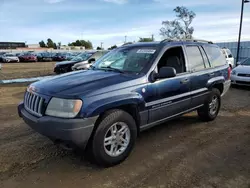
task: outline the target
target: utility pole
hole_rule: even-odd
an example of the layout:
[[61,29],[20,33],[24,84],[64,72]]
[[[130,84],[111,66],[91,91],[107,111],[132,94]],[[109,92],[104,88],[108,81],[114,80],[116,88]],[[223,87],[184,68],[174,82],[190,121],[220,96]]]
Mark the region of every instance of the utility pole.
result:
[[127,43],[127,36],[125,36],[125,42],[123,43]]
[[101,42],[101,50],[102,48],[103,42]]
[[154,34],[152,34],[152,41],[154,41]]
[[244,9],[244,5],[245,3],[249,3],[250,1],[248,0],[242,0],[241,12],[240,23],[239,33],[238,40],[237,52],[236,63],[239,61],[239,57],[240,45],[241,38],[242,24]]

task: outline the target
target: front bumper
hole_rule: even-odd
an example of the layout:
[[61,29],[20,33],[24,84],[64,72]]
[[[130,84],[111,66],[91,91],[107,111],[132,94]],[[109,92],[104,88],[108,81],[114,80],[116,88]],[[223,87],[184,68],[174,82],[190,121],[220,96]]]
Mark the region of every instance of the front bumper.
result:
[[18,62],[20,60],[18,59],[4,59],[4,61],[5,61],[8,62],[6,61],[11,62]]
[[232,75],[231,77],[231,81],[233,85],[241,85],[250,86],[250,77],[241,77],[236,75]]
[[22,117],[26,124],[39,133],[47,137],[56,143],[65,143],[73,147],[76,146],[81,148],[84,149],[91,135],[94,128],[94,125],[98,117],[99,116],[83,119],[66,119],[47,116],[44,116],[39,118],[30,114],[30,113],[25,110],[23,103],[21,103],[18,107],[18,112],[20,117]]

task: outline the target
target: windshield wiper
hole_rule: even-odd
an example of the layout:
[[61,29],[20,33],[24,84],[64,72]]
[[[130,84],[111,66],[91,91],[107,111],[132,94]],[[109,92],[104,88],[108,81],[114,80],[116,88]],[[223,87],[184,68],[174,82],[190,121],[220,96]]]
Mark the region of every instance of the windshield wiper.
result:
[[123,73],[125,72],[119,69],[115,68],[114,68],[110,66],[106,66],[108,67],[100,67],[103,69],[107,69],[121,73]]

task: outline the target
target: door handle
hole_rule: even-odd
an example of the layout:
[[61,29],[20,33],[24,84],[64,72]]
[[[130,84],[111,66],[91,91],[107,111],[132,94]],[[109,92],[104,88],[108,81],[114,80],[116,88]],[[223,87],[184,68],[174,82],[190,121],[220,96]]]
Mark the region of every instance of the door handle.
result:
[[189,79],[187,78],[184,79],[180,81],[181,84],[185,84],[189,82]]
[[210,76],[214,76],[215,73],[209,73]]

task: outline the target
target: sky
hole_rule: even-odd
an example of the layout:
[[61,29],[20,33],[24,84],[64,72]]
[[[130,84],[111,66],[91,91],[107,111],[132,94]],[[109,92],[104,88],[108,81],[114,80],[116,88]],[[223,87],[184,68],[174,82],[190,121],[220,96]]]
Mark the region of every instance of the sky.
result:
[[[215,42],[230,41],[236,41],[238,36],[241,5],[241,0],[0,0],[0,41],[25,42],[28,44],[36,44],[42,40],[46,41],[49,37],[55,42],[60,42],[65,45],[78,39],[90,40],[94,47],[100,46],[101,42],[105,48],[109,47],[115,44],[122,44],[127,36],[127,41],[138,41],[139,37],[149,37],[153,34],[156,40],[162,39],[159,33],[162,21],[175,19],[175,14],[172,10],[177,6],[185,6],[196,13],[196,17],[192,24],[195,30],[193,36],[200,39],[211,40]],[[245,4],[242,37],[243,40],[250,40],[250,3]]]

